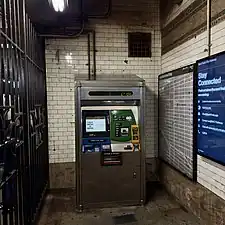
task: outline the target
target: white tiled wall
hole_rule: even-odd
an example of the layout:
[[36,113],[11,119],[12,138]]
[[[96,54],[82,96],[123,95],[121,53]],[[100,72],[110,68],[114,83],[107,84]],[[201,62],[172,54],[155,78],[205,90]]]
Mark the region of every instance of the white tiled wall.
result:
[[[157,154],[157,126],[156,111],[157,78],[161,71],[161,41],[159,23],[159,12],[158,1],[156,0],[148,4],[144,4],[144,7],[149,7],[148,11],[144,18],[151,22],[147,23],[139,18],[138,22],[130,17],[126,22],[115,19],[113,20],[96,20],[91,22],[90,27],[96,31],[96,64],[97,76],[101,74],[112,74],[112,76],[123,74],[135,74],[145,79],[148,87],[146,106],[147,110],[146,117],[146,135],[147,157],[155,157]],[[74,82],[78,75],[82,74],[87,79],[88,73],[87,38],[85,35],[75,39],[50,39],[46,40],[46,56],[47,78],[48,111],[49,131],[49,147],[50,163],[67,162],[73,162],[75,159],[75,146],[74,142],[75,137],[74,124]],[[143,31],[152,33],[152,58],[132,58],[128,57],[128,31]],[[128,9],[126,5],[126,14]],[[128,60],[128,63],[123,61]]]
[[216,194],[222,198],[225,199],[225,167],[202,157],[200,156],[198,156],[198,182]]
[[80,37],[79,40],[70,40],[66,39],[62,40],[46,40],[46,58],[47,80],[47,89],[48,111],[49,135],[49,150],[50,162],[71,162],[75,160],[75,156],[74,149],[75,141],[74,139],[75,135],[74,122],[75,118],[74,111],[74,82],[78,73],[87,75],[87,66],[85,65],[87,62],[87,41],[85,37]]
[[[207,56],[209,54],[204,50],[207,49],[207,32],[205,32],[183,44],[167,53],[162,56],[162,72],[167,72],[171,70],[176,69],[195,62],[197,60]],[[215,193],[219,196],[225,199],[225,167],[215,163],[209,160],[207,160],[202,157],[198,156],[198,182]],[[225,22],[222,22],[212,28],[212,55],[217,53],[225,50]]]
[[166,72],[185,66],[196,62],[196,60],[205,57],[209,54],[205,51],[207,48],[207,39],[206,32],[205,32],[201,34],[179,46],[170,51],[162,56],[162,73]]

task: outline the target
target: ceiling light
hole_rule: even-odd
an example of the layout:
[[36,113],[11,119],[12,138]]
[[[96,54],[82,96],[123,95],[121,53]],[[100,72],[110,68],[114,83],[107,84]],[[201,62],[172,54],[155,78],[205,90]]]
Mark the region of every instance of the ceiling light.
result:
[[49,3],[52,8],[57,12],[63,12],[68,6],[68,0],[49,0]]

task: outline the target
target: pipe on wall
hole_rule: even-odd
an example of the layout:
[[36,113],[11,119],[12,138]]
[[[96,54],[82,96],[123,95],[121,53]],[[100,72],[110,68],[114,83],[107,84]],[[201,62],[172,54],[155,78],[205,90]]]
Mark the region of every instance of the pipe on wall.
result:
[[[96,80],[96,35],[95,30],[89,30],[88,33],[88,79],[91,80],[91,67],[90,58],[91,58],[90,54],[91,50],[90,45],[90,33],[92,33],[93,41],[93,80]],[[83,12],[83,2],[84,1],[80,0],[80,9],[82,17],[82,25],[80,31],[79,31],[76,33],[75,33],[64,35],[51,34],[39,35],[45,38],[76,38],[85,33],[85,24]],[[89,15],[88,18],[106,18],[110,16],[112,8],[112,0],[109,0],[108,3],[108,8],[106,13],[102,15]]]
[[96,80],[96,35],[95,30],[92,31],[93,39],[93,79]]
[[[90,33],[94,34],[93,35],[93,78],[95,81],[96,77],[96,48],[95,43],[96,45],[95,36],[95,31],[93,30],[89,30],[87,31],[88,39],[88,80],[91,80],[91,56],[90,37]],[[80,31],[70,34],[64,35],[52,34],[38,35],[46,38],[77,38],[81,36],[81,35],[85,33],[85,24],[83,12],[83,2],[84,1],[80,0],[80,9],[82,18],[82,22]],[[110,13],[111,9],[111,4],[109,6],[108,12],[106,13]],[[111,2],[111,0],[109,0],[109,3],[112,3]]]
[[[38,35],[47,38],[66,38],[64,39],[73,38],[77,38],[82,35],[87,35],[88,39],[88,73],[88,79],[91,80],[96,80],[96,35],[95,30],[87,29],[83,29],[82,33],[78,35],[75,34],[75,36],[65,35],[57,35],[53,34],[43,35]],[[91,35],[92,33],[93,49],[93,75],[91,75]]]
[[207,47],[208,52],[208,56],[212,55],[211,54],[211,45],[212,47],[211,38],[211,4],[212,4],[211,0],[207,0],[207,41],[208,49]]
[[88,33],[88,80],[91,80],[91,60],[90,57],[91,59],[90,54],[91,51],[90,46],[90,33]]

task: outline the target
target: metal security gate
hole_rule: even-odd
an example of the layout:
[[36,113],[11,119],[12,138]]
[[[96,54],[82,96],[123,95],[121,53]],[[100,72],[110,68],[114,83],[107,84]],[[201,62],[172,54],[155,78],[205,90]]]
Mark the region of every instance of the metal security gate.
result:
[[46,190],[48,185],[48,162],[47,129],[46,102],[45,75],[44,40],[40,39],[36,33],[26,13],[25,4],[25,0],[0,0],[0,31],[1,35],[0,42],[0,107],[0,176],[1,180],[0,187],[1,192],[0,195],[1,225],[29,225],[34,223]]

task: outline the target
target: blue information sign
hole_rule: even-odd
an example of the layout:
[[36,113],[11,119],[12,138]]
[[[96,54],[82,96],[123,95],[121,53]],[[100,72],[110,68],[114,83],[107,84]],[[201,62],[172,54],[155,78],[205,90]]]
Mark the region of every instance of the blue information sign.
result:
[[213,57],[208,58],[197,62],[197,85],[198,89],[197,94],[198,95],[197,99],[198,109],[197,111],[198,115],[198,120],[197,127],[198,131],[197,140],[197,148],[198,154],[209,158],[215,161],[225,165],[225,54],[220,54]]

